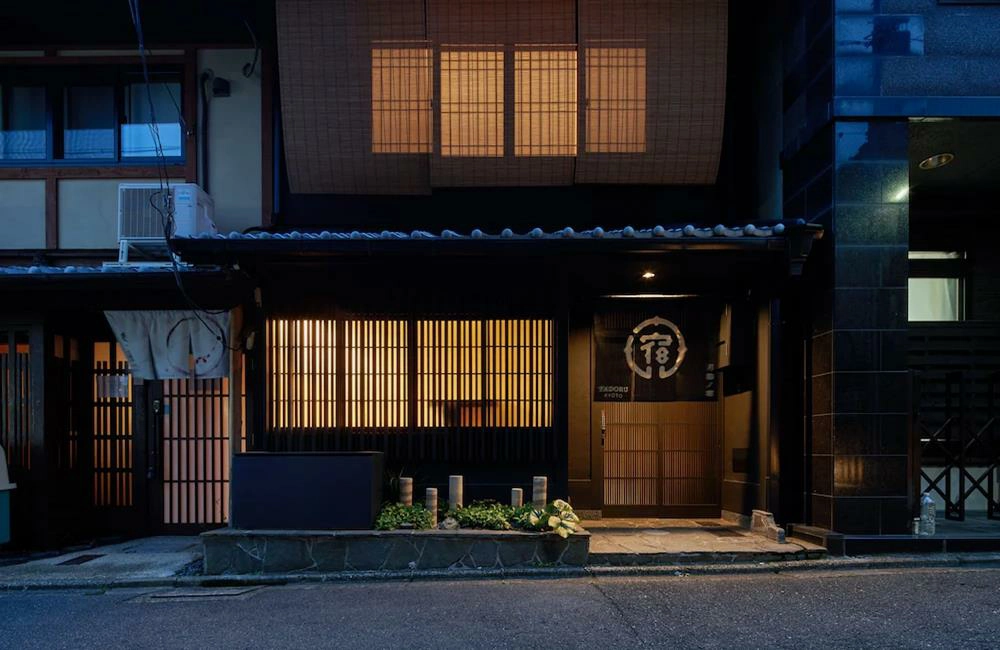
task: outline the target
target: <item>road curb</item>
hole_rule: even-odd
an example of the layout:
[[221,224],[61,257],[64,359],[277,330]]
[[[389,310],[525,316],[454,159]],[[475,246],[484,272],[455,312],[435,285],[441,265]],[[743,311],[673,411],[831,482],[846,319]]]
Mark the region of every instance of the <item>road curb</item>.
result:
[[786,573],[811,573],[868,570],[889,570],[951,568],[1000,568],[1000,553],[983,554],[945,554],[937,555],[856,557],[780,562],[689,564],[679,564],[652,566],[627,566],[545,567],[501,570],[478,570],[472,569],[409,571],[372,571],[321,573],[202,576],[180,576],[161,578],[66,580],[25,580],[0,583],[0,591],[69,590],[105,590],[129,588],[207,588],[360,582],[461,580],[600,578],[655,576],[718,576]]

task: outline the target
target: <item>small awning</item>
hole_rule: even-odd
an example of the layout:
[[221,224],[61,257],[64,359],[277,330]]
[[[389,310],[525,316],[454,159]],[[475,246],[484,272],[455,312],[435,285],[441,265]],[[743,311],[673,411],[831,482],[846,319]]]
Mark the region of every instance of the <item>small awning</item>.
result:
[[521,233],[508,228],[495,233],[477,229],[467,232],[448,230],[437,233],[422,230],[404,231],[291,231],[285,232],[253,231],[242,233],[217,234],[173,239],[173,246],[185,261],[196,264],[212,263],[221,264],[234,263],[244,256],[260,258],[289,258],[320,255],[343,256],[380,254],[419,255],[483,255],[516,253],[520,255],[643,253],[678,251],[761,251],[786,254],[794,275],[800,270],[815,240],[822,237],[822,227],[800,221],[771,223],[765,226],[748,225],[732,227],[720,225],[709,227],[693,225],[606,229],[601,228],[545,230],[539,227]]

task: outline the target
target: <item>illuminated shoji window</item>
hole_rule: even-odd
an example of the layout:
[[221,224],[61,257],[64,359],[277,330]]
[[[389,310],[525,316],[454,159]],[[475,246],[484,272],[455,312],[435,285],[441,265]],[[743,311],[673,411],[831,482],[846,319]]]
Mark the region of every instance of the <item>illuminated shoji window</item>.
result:
[[408,352],[407,341],[408,323],[404,320],[361,319],[345,321],[345,427],[386,428],[404,427],[408,425]]
[[333,320],[269,320],[267,324],[268,349],[267,358],[268,423],[271,429],[297,429],[331,427],[335,425],[336,343],[335,324]]
[[372,153],[428,153],[432,152],[433,110],[433,54],[431,48],[411,47],[377,48],[372,50]]
[[601,47],[586,49],[586,96],[586,152],[591,153],[643,153],[646,149],[646,48],[621,48]]
[[577,53],[575,49],[515,50],[515,156],[574,156],[577,151]]
[[463,156],[502,157],[504,153],[504,56],[503,51],[463,50],[447,50],[441,52],[440,74],[441,80],[441,156]]
[[421,427],[477,427],[483,425],[483,370],[482,321],[458,320],[418,321],[418,393],[417,424]]
[[486,320],[485,371],[487,376],[485,401],[489,407],[486,414],[486,427],[516,427],[539,428],[552,426],[554,390],[554,323],[549,320]]
[[133,386],[131,372],[125,355],[120,345],[108,342],[95,342],[93,346],[93,371],[92,394],[93,419],[93,493],[95,506],[103,507],[128,507],[132,505],[134,496],[133,457]]

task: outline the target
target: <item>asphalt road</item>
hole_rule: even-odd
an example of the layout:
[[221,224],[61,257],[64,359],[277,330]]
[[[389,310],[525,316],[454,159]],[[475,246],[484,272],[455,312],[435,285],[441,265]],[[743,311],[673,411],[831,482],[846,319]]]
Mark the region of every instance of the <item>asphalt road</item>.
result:
[[240,590],[134,590],[0,593],[0,648],[35,648],[129,647],[184,648],[302,647],[449,648],[535,647],[558,650],[582,647],[788,647],[995,648],[1000,646],[1000,569],[912,570],[903,571],[809,572],[740,576],[685,576],[543,580],[363,583],[268,587],[237,595]]

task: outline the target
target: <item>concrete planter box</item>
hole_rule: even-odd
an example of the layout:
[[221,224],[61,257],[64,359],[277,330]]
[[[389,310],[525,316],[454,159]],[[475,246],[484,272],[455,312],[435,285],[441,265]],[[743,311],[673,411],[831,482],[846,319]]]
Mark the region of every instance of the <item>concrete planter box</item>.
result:
[[583,567],[588,561],[590,534],[583,532],[564,539],[553,533],[467,530],[389,531],[280,531],[222,529],[203,533],[205,573],[211,575],[304,572],[447,569],[498,569],[546,566]]
[[292,453],[253,452],[234,455],[232,470],[232,526],[246,529],[315,530],[347,530],[368,528],[373,525],[381,506],[384,459],[382,452]]

